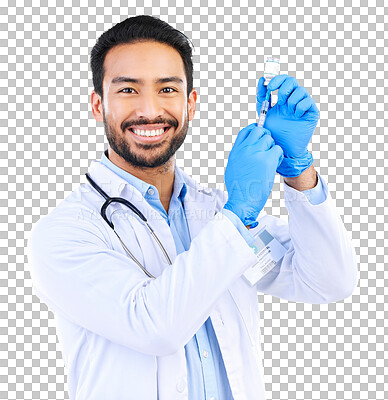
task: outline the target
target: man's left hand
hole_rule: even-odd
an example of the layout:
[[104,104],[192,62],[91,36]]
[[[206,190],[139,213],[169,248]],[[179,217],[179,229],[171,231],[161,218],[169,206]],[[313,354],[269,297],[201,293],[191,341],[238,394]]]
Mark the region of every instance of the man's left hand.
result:
[[[305,170],[311,166],[313,162],[313,156],[307,151],[307,146],[313,134],[319,119],[319,111],[314,101],[305,88],[300,86],[295,78],[285,75],[278,75],[271,80],[267,87],[263,86],[264,78],[260,78],[257,89],[257,112],[260,114],[261,107],[267,93],[267,89],[271,91],[279,89],[278,94],[278,101],[273,107],[269,107],[264,125],[271,133],[276,145],[279,145],[283,150],[284,154],[284,158],[277,170],[279,174],[285,177],[294,177],[298,176]],[[271,97],[269,102],[271,105]]]

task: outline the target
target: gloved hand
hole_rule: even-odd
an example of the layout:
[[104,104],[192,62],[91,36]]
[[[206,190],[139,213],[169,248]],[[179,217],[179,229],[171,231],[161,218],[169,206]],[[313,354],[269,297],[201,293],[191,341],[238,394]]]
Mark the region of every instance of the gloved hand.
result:
[[279,89],[278,94],[278,102],[272,107],[270,106],[266,116],[264,127],[270,131],[276,144],[282,148],[284,153],[284,158],[277,171],[281,175],[285,177],[294,177],[298,176],[313,163],[313,156],[307,151],[307,146],[312,136],[319,119],[319,111],[314,101],[305,88],[301,87],[295,79],[286,75],[278,75],[271,80],[266,88],[263,84],[265,80],[263,77],[259,79],[257,90],[257,111],[259,116],[261,107],[267,93],[267,88],[271,91]]
[[263,128],[257,126],[257,123],[253,123],[241,130],[238,135],[229,156],[227,166],[225,172],[225,182],[228,193],[228,199],[224,207],[237,215],[246,226],[252,224],[251,229],[258,225],[256,220],[260,212],[264,206],[268,198],[273,186],[276,171],[283,158],[283,152],[281,148],[275,144],[269,131]]

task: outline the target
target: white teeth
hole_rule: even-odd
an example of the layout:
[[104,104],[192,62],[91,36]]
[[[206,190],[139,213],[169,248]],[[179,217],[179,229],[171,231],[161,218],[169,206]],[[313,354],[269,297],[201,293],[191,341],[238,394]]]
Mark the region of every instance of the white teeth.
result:
[[138,135],[140,136],[144,136],[149,137],[158,136],[164,133],[164,128],[157,130],[143,130],[133,129],[133,132]]

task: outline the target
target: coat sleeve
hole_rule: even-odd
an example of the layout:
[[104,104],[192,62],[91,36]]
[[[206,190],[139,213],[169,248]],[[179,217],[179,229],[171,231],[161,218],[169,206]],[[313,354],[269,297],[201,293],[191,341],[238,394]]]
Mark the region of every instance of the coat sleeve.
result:
[[28,260],[35,293],[52,310],[72,322],[109,340],[145,354],[160,356],[174,353],[188,342],[206,320],[219,297],[239,278],[244,271],[256,262],[256,257],[232,223],[227,217],[218,212],[193,240],[189,250],[178,255],[172,264],[163,270],[162,274],[155,279],[148,278],[130,258],[112,248],[107,231],[96,219],[75,219],[76,210],[56,211],[51,215],[44,217],[34,225],[28,241]]
[[[272,295],[282,299],[313,304],[321,304],[335,302],[344,299],[352,294],[358,282],[356,254],[352,245],[350,237],[338,213],[325,181],[321,178],[327,200],[317,205],[311,204],[303,193],[292,188],[284,183],[284,194],[285,204],[289,214],[289,223],[282,219],[267,215],[259,217],[259,225],[253,229],[257,230],[266,225],[271,233],[286,247],[287,251],[280,263],[257,283],[256,287],[259,292]],[[252,234],[256,233],[252,230]]]

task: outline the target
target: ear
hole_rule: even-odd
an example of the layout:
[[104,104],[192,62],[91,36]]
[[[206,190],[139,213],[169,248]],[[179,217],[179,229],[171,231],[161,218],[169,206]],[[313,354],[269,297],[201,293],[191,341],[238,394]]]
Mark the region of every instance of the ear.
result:
[[91,100],[92,112],[94,117],[96,121],[101,122],[103,122],[103,110],[101,97],[93,90],[91,94]]
[[193,120],[195,113],[197,97],[197,94],[196,89],[192,89],[188,99],[188,113],[189,121]]

